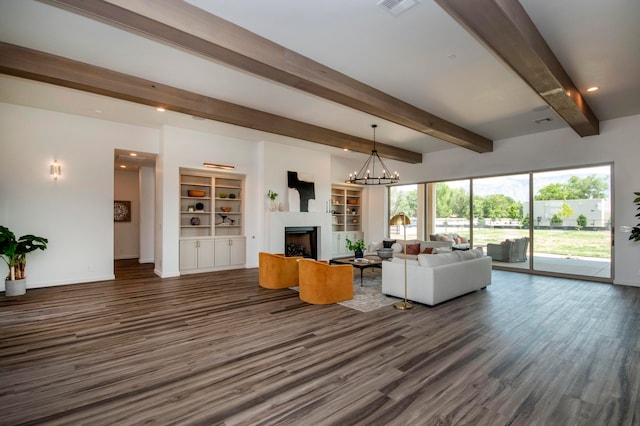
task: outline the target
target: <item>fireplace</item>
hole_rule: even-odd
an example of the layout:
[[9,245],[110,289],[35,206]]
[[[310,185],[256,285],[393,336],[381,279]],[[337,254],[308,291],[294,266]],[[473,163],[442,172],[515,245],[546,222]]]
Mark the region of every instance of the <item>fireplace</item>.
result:
[[306,258],[311,258],[317,260],[318,244],[318,227],[285,227],[284,252],[286,256],[302,256]]

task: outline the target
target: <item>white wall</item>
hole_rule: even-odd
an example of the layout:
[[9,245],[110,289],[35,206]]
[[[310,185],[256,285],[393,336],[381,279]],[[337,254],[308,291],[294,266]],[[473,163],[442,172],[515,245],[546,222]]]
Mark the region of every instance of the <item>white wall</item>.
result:
[[[615,243],[614,252],[614,283],[640,286],[640,267],[637,262],[640,257],[640,244],[629,242],[628,235],[618,231],[621,225],[635,225],[638,219],[634,218],[633,191],[640,191],[640,169],[637,163],[640,156],[640,115],[601,122],[601,135],[581,138],[572,129],[564,129],[498,141],[494,145],[494,153],[479,154],[460,148],[442,151],[425,155],[422,164],[399,166],[390,161],[388,167],[400,169],[402,183],[413,183],[521,172],[613,162]],[[370,206],[369,213],[387,210],[383,200],[378,199],[378,206]]]
[[[328,153],[300,148],[264,141],[263,160],[264,186],[260,195],[260,208],[264,218],[263,234],[262,238],[264,242],[262,250],[277,253],[282,253],[284,249],[284,226],[320,226],[319,243],[319,259],[331,259],[331,216],[326,210],[326,202],[330,199],[331,189],[331,157]],[[312,176],[315,183],[315,203],[310,204],[309,212],[289,212],[287,195],[288,189],[288,182],[287,171],[294,171]],[[269,212],[267,193],[269,189],[279,194],[278,202],[283,202],[285,206],[285,212]]]
[[154,263],[154,248],[155,238],[154,234],[155,222],[155,169],[150,167],[141,167],[139,174],[140,202],[140,235],[139,258],[139,263]]
[[132,171],[114,170],[114,200],[125,201],[129,201],[131,205],[131,222],[114,222],[114,259],[130,259],[139,258],[140,236],[140,208],[139,185],[139,171]]
[[[163,168],[159,180],[159,189],[162,194],[161,216],[157,216],[158,227],[161,231],[162,247],[162,261],[159,265],[156,260],[156,270],[161,277],[179,276],[179,168],[198,169],[212,171],[202,166],[203,162],[236,166],[232,173],[245,175],[245,193],[243,197],[245,212],[245,226],[247,262],[248,267],[257,266],[260,229],[259,225],[262,197],[258,189],[259,175],[258,142],[247,141],[185,129],[166,126],[162,128],[160,159],[156,166]],[[216,173],[225,173],[217,170]]]
[[[27,259],[28,288],[109,279],[113,278],[113,237],[114,151],[117,145],[131,149],[155,153],[158,148],[158,130],[2,103],[0,103],[0,140],[2,145],[0,159],[0,222],[19,235],[30,233],[49,238],[48,250],[30,253]],[[56,158],[62,167],[61,177],[55,182],[49,175],[49,166]],[[0,264],[0,275],[6,274],[6,264]]]

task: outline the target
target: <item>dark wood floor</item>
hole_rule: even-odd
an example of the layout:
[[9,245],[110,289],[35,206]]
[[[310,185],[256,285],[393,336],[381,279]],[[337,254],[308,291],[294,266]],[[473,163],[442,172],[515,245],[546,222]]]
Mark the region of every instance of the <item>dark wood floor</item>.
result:
[[294,290],[262,290],[257,284],[257,269],[229,271],[162,280],[154,276],[150,266],[136,267],[121,261],[114,281],[29,290],[26,296],[0,299],[0,424],[92,424],[296,425],[355,424],[378,425],[640,425],[640,289],[496,271],[488,289],[431,308],[420,305],[405,313],[388,307],[364,314],[339,305],[313,306],[301,302]]

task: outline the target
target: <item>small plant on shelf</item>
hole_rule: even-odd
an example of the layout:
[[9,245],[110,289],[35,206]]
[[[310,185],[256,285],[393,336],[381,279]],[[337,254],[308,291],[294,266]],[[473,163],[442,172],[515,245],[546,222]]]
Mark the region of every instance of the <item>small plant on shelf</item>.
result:
[[267,194],[268,198],[272,201],[275,201],[277,198],[278,196],[279,195],[271,190],[269,190]]

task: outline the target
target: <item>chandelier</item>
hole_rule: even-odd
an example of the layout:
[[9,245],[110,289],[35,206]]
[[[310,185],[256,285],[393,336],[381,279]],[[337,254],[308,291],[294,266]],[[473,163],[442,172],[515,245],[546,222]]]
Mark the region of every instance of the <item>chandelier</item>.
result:
[[[349,174],[349,178],[344,182],[347,183],[362,185],[385,185],[395,183],[397,183],[399,179],[399,175],[396,171],[392,174],[384,164],[377,152],[376,147],[375,133],[377,125],[373,123],[373,148],[371,153],[359,172],[354,172]],[[376,163],[380,163],[377,167]]]

